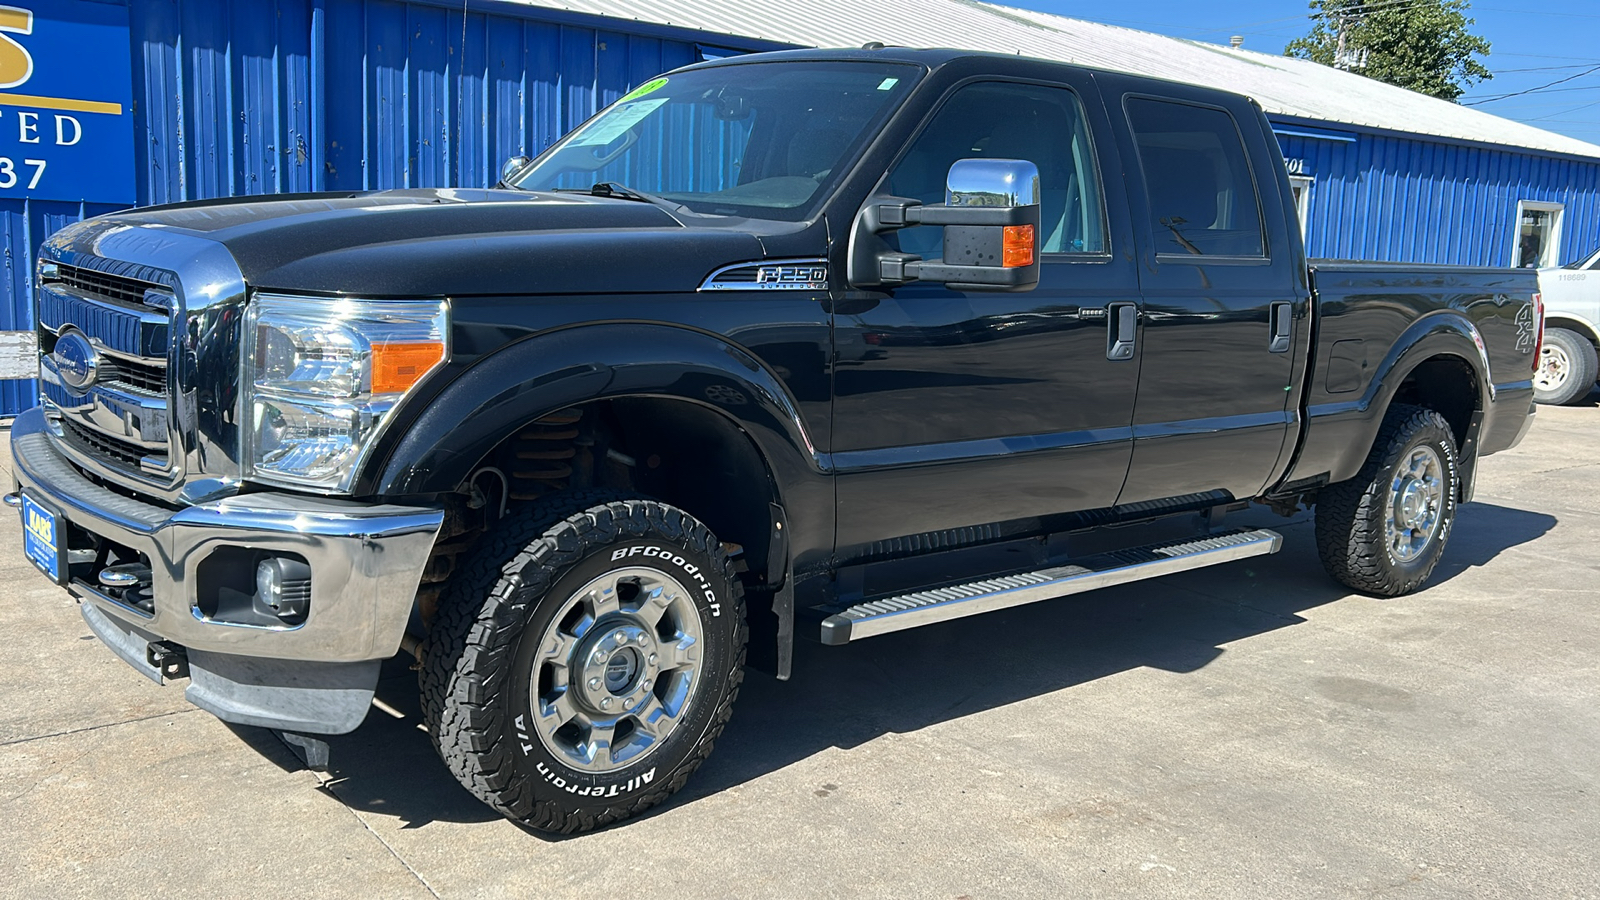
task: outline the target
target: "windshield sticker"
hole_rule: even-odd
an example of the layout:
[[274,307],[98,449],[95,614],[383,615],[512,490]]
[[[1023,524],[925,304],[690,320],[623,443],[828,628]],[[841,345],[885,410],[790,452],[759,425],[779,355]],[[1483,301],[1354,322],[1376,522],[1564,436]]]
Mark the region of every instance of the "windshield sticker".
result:
[[895,77],[887,77],[877,87],[877,91],[886,91],[891,89],[898,83],[899,79]]
[[665,77],[660,77],[647,82],[641,85],[621,98],[619,102],[623,103],[640,98],[659,89],[667,84],[669,79]]
[[667,97],[653,100],[641,101],[618,105],[578,135],[570,142],[570,146],[586,146],[607,145],[616,140],[655,110],[667,102]]

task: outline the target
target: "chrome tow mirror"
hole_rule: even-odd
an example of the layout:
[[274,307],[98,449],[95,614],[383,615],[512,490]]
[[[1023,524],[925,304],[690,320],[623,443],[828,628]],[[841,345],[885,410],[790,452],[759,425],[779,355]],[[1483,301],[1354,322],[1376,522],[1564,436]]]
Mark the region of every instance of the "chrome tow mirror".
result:
[[946,189],[946,207],[1015,207],[1036,206],[1040,204],[1039,168],[1033,163],[1025,160],[973,158],[956,161],[948,171]]
[[[958,291],[1028,291],[1039,283],[1039,240],[1041,228],[1040,178],[1037,166],[1030,161],[1011,159],[965,159],[956,161],[947,173],[945,205],[930,207],[908,198],[880,197],[868,203],[858,215],[849,258],[849,283],[860,288],[887,288],[913,281],[941,282]],[[931,260],[892,250],[880,235],[916,225],[943,226],[943,257]]]
[[518,155],[508,158],[502,165],[499,185],[508,187],[512,184],[511,179],[529,165],[532,161],[528,156]]

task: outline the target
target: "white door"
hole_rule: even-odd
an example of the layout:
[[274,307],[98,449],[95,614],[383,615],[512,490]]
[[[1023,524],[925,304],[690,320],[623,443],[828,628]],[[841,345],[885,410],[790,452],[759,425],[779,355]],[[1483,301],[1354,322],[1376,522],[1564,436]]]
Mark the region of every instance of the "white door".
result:
[[1518,203],[1517,225],[1513,247],[1512,266],[1522,268],[1545,268],[1559,265],[1559,253],[1563,208],[1562,204],[1523,200]]

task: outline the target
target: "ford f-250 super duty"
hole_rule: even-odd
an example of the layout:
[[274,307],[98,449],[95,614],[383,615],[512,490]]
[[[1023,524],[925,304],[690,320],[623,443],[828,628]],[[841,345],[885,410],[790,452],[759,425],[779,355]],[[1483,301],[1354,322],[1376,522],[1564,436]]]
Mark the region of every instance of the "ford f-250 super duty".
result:
[[467,789],[509,817],[541,829],[575,831],[619,821],[682,787],[727,722],[747,661],[788,678],[796,634],[834,646],[920,625],[1275,551],[1278,533],[1226,526],[1223,514],[1256,500],[1286,514],[1310,504],[1325,568],[1349,588],[1386,597],[1417,590],[1435,567],[1482,456],[1516,445],[1529,426],[1540,326],[1533,272],[1306,261],[1282,158],[1259,107],[1231,93],[1022,58],[875,47],[779,53],[691,66],[643,84],[533,160],[511,160],[497,188],[256,197],[180,204],[95,218],[61,230],[44,244],[37,271],[42,405],[16,418],[11,437],[27,556],[75,596],[92,632],[152,681],[188,677],[187,698],[228,721],[279,729],[308,749],[364,720],[381,660],[405,650],[418,656],[425,723],[445,763]]

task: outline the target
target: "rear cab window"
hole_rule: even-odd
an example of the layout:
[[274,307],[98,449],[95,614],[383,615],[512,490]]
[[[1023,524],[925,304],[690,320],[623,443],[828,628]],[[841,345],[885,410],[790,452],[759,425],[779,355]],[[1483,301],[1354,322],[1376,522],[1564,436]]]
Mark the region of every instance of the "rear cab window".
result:
[[1158,257],[1208,257],[1265,258],[1267,254],[1258,190],[1237,123],[1229,112],[1220,108],[1132,95],[1124,101],[1148,198],[1147,213]]

